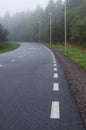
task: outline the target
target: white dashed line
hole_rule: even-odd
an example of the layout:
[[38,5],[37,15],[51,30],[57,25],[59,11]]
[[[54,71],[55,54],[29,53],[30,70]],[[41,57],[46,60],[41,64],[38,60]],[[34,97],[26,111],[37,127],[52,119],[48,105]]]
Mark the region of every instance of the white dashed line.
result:
[[58,74],[56,72],[54,75],[54,78],[58,78]]
[[[59,101],[53,101],[52,103],[50,117],[52,119],[60,119],[60,105]],[[57,71],[57,66],[55,57],[53,53],[50,49],[46,47],[51,54],[52,56],[54,69],[54,72]],[[58,83],[54,83],[53,85],[53,89],[54,91],[58,91],[59,89],[59,84]],[[54,75],[54,78],[58,78],[58,74],[56,72]]]
[[54,64],[56,64],[56,61],[53,61]]
[[30,50],[33,48],[26,48]]
[[27,48],[30,50],[36,50],[38,48]]
[[0,67],[3,67],[3,65],[0,65]]
[[59,91],[59,84],[58,83],[54,83],[53,86],[53,91]]
[[54,68],[54,71],[57,71],[57,68]]
[[54,101],[52,102],[51,111],[50,118],[53,119],[60,119],[60,105],[59,101]]
[[52,65],[55,67],[58,65],[56,64]]
[[16,60],[12,59],[11,62],[14,62]]
[[55,60],[55,57],[52,51],[47,47],[45,47],[50,53],[52,56],[53,60]]

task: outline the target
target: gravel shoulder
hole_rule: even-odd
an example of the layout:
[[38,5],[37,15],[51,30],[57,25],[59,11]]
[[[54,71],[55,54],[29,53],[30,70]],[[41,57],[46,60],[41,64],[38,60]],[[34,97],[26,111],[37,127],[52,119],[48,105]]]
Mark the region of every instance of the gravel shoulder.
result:
[[59,61],[62,66],[65,73],[69,82],[71,90],[72,90],[74,96],[80,111],[84,120],[85,124],[86,127],[86,70],[82,69],[79,65],[75,63],[67,56],[62,53],[56,49],[50,48],[54,53],[56,57]]

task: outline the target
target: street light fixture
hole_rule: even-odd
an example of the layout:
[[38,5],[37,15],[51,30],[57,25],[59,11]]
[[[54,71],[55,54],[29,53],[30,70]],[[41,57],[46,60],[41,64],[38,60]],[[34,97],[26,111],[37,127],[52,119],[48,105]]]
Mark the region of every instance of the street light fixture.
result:
[[51,12],[49,13],[50,17],[50,46],[51,48],[52,38],[52,13]]

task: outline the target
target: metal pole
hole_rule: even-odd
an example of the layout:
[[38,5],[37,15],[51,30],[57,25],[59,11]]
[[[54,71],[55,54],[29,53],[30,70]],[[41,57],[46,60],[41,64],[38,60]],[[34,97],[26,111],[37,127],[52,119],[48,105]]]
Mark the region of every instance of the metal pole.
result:
[[65,15],[64,13],[65,17],[65,52],[67,52],[67,22],[66,9],[66,1],[64,7],[65,5]]
[[39,20],[39,44],[41,41],[41,22]]
[[52,40],[52,16],[51,18],[52,13],[49,13],[50,17],[50,46],[51,48]]
[[32,27],[32,43],[33,41],[33,25]]

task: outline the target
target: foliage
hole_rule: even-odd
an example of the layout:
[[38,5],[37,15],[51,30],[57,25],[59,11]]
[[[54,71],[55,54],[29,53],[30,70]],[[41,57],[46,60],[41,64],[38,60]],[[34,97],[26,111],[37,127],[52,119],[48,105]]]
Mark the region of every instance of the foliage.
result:
[[65,49],[63,45],[61,44],[55,44],[51,45],[55,48],[56,48],[62,52],[66,55],[70,57],[73,61],[81,66],[81,67],[86,69],[86,50],[82,50],[80,46],[80,48],[73,46],[69,44],[67,45],[68,53],[65,53],[64,49],[65,51]]
[[70,8],[74,8],[80,6],[82,4],[83,0],[70,0],[69,3]]
[[8,33],[6,29],[5,30],[1,24],[0,25],[0,41],[7,41],[7,37]]
[[19,47],[21,45],[17,43],[8,43],[0,42],[0,53],[2,53],[10,51],[15,49]]
[[[64,22],[63,17],[64,19],[63,14],[58,15],[55,19],[54,18],[52,31],[53,36],[52,34],[53,42],[63,42],[64,40]],[[59,16],[59,20],[58,18]]]
[[86,46],[86,19],[82,19],[82,21],[80,18],[79,21],[78,19],[72,27],[71,36],[71,38],[70,38],[73,43],[85,44],[83,45]]
[[[41,41],[44,42],[49,42],[50,37],[49,32],[50,34],[50,18],[49,14],[51,11],[52,15],[52,42],[64,42],[64,6],[62,0],[56,0],[56,2],[53,1],[55,0],[49,0],[49,2],[45,9],[42,9],[39,5],[37,8],[34,12],[30,12],[28,9],[27,12],[23,12],[15,14],[14,16],[10,16],[8,12],[6,14],[3,18],[0,18],[1,23],[3,24],[6,29],[7,27],[7,29],[9,33],[8,37],[10,41],[34,41],[38,42],[39,40],[39,24],[40,22],[41,30]],[[86,46],[86,37],[85,39],[86,33],[86,0],[65,0],[67,5],[67,41],[76,44],[81,44],[82,46]]]

